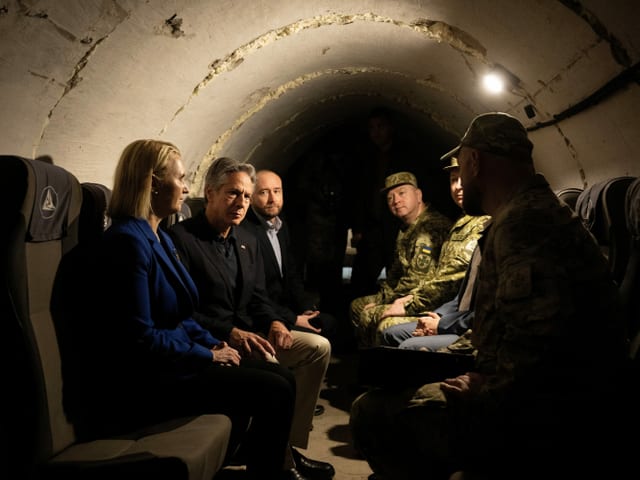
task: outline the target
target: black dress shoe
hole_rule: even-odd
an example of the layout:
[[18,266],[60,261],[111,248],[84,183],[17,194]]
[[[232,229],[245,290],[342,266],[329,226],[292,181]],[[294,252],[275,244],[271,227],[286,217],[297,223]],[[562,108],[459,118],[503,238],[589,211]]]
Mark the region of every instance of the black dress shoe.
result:
[[319,404],[315,406],[314,415],[314,416],[318,416],[323,414],[325,410],[324,406]]
[[[227,478],[231,479],[234,478],[252,480],[310,480],[304,476],[294,468],[286,470],[282,470],[274,475],[269,475],[262,472],[254,472],[251,475],[248,471],[246,472],[247,476],[240,475],[240,476],[231,475]],[[231,473],[246,473],[244,472],[228,472]],[[223,479],[228,477],[224,476]]]
[[295,449],[291,447],[292,454],[296,467],[295,469],[305,477],[311,480],[331,480],[335,474],[335,469],[330,463],[313,460],[306,457]]
[[293,468],[286,471],[281,478],[283,479],[281,480],[309,480],[309,479],[301,474],[296,468]]

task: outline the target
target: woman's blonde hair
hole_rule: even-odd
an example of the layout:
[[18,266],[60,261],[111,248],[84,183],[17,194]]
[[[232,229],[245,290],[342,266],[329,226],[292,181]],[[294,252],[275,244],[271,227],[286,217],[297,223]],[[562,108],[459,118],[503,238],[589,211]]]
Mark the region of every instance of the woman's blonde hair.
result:
[[112,218],[125,217],[129,216],[147,219],[152,212],[151,201],[154,176],[159,182],[165,178],[169,161],[172,157],[181,155],[177,147],[171,143],[165,141],[149,139],[141,139],[131,143],[123,150],[116,168],[112,194],[108,209],[108,215]]

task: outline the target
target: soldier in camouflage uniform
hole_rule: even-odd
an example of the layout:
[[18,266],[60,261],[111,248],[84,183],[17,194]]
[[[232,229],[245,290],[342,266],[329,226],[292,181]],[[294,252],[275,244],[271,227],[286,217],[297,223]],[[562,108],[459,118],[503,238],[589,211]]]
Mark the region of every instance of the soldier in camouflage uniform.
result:
[[387,278],[382,283],[378,293],[354,299],[351,303],[350,310],[351,320],[354,326],[359,347],[367,347],[379,343],[378,324],[385,308],[395,300],[408,294],[422,282],[433,275],[437,268],[437,263],[441,249],[451,226],[451,220],[433,208],[430,204],[423,202],[421,190],[417,186],[416,176],[409,172],[399,172],[388,176],[385,180],[385,187],[382,191],[386,196],[390,211],[403,222],[403,226],[398,233],[396,243],[396,255],[393,265],[387,273]]
[[[483,255],[476,282],[475,315],[471,338],[477,354],[473,371],[435,383],[403,391],[371,390],[353,401],[350,424],[355,447],[367,460],[380,479],[448,478],[452,471],[461,469],[485,475],[480,478],[589,478],[589,470],[605,465],[610,475],[626,459],[617,424],[622,423],[625,381],[620,368],[626,352],[622,325],[616,311],[616,290],[605,258],[593,238],[570,209],[557,198],[542,175],[535,173],[531,156],[532,146],[520,121],[505,113],[489,113],[474,118],[459,146],[447,155],[458,153],[464,190],[464,210],[471,215],[490,214],[493,221],[478,243]],[[598,349],[592,349],[596,336]]]
[[[382,342],[388,329],[395,326],[409,334],[406,338],[410,338],[417,326],[416,317],[424,317],[424,323],[430,327],[433,332],[428,335],[434,335],[438,333],[451,333],[457,335],[465,331],[456,329],[451,325],[447,326],[447,331],[438,332],[436,319],[425,315],[455,297],[464,277],[472,256],[485,225],[490,217],[485,215],[475,216],[463,214],[454,224],[450,231],[449,236],[443,245],[436,269],[432,277],[425,279],[406,296],[397,299],[383,311],[377,329]],[[450,162],[444,169],[450,172],[450,191],[453,201],[462,209],[463,190],[459,173],[459,165],[456,157],[452,157]],[[455,336],[451,336],[449,342],[455,341]]]

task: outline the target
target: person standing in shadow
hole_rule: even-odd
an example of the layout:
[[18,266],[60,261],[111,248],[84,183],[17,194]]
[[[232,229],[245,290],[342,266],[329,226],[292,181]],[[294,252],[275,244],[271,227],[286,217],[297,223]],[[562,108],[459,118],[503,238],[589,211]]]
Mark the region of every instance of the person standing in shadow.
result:
[[378,290],[378,280],[383,269],[389,269],[394,262],[395,243],[401,223],[388,209],[385,198],[381,197],[380,192],[385,187],[385,179],[391,174],[403,171],[410,171],[420,178],[424,169],[420,158],[406,139],[400,137],[392,111],[384,107],[376,107],[369,114],[367,120],[367,129],[369,144],[362,155],[361,166],[358,173],[361,177],[357,183],[352,224],[351,246],[357,250],[353,263],[350,284],[350,299],[373,294]]

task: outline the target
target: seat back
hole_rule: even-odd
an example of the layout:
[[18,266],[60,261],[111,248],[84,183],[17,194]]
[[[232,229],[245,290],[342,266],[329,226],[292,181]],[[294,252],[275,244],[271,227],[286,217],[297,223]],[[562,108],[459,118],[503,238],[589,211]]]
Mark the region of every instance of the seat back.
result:
[[25,479],[35,474],[35,466],[70,445],[75,440],[74,431],[63,413],[61,364],[55,330],[50,311],[50,303],[55,276],[62,256],[76,245],[78,236],[78,224],[82,198],[80,184],[74,176],[60,167],[43,162],[14,156],[0,156],[3,171],[1,189],[4,205],[9,207],[9,224],[2,241],[2,261],[6,278],[3,294],[2,313],[3,328],[11,337],[7,344],[15,345],[11,363],[3,365],[14,405],[10,411],[9,434],[15,436],[18,453],[11,460]]
[[5,395],[5,414],[0,417],[0,433],[2,437],[0,448],[0,477],[9,478],[9,471],[26,477],[26,471],[21,468],[31,460],[29,453],[34,437],[33,432],[36,419],[28,414],[34,410],[31,392],[31,384],[25,372],[29,372],[26,351],[22,346],[22,331],[19,320],[25,301],[26,289],[23,285],[24,281],[15,271],[18,256],[14,249],[23,242],[16,242],[16,237],[24,237],[26,231],[25,220],[21,212],[23,201],[27,191],[28,168],[20,158],[0,157],[3,173],[0,177],[0,193],[4,209],[3,219],[4,227],[0,231],[0,271],[3,277],[2,287],[0,293],[1,322],[6,345],[17,345],[13,348],[3,348],[0,366],[5,385],[5,391],[9,391],[12,395]]
[[90,339],[95,338],[99,327],[91,321],[92,317],[89,313],[96,308],[91,302],[95,288],[95,279],[99,275],[94,262],[99,241],[111,222],[107,214],[107,208],[111,195],[111,190],[103,185],[95,183],[81,183],[82,203],[78,225],[78,244],[63,256],[59,264],[53,288],[51,303],[51,312],[57,335],[61,360],[63,383],[63,403],[65,415],[73,425],[76,436],[80,441],[94,436],[85,417],[95,408],[97,403],[91,395],[92,380],[95,376],[92,359],[95,353],[95,349]]
[[83,198],[80,216],[79,233],[79,241],[82,243],[90,242],[99,239],[102,234],[111,224],[111,220],[107,214],[107,210],[108,204],[111,198],[111,190],[102,184],[87,182],[81,184]]
[[560,190],[556,192],[557,197],[567,204],[571,209],[575,210],[576,206],[576,202],[579,196],[583,192],[582,188],[573,187],[569,187]]
[[640,362],[640,177],[630,185],[627,191],[625,209],[627,227],[631,238],[629,258],[622,283],[620,287],[620,296],[626,317],[629,330],[629,336],[631,340],[630,353],[632,359]]
[[206,208],[206,199],[203,197],[186,197],[185,203],[189,206],[192,216],[194,216]]
[[627,189],[635,177],[623,176],[609,179],[595,184],[585,189],[578,197],[576,201],[576,211],[585,225],[595,237],[603,252],[608,259],[613,278],[619,286],[625,271],[629,254],[630,238],[625,219],[625,202]]
[[210,414],[173,419],[116,437],[95,438],[89,428],[83,429],[83,413],[96,407],[82,399],[91,398],[91,391],[85,385],[91,377],[91,343],[84,334],[95,326],[90,321],[95,304],[86,310],[83,300],[94,287],[90,280],[97,272],[91,272],[93,249],[108,223],[105,213],[109,193],[108,188],[94,184],[82,185],[67,171],[54,165],[12,156],[0,156],[3,174],[0,178],[0,194],[7,212],[7,228],[0,233],[2,273],[5,277],[0,298],[2,311],[1,321],[7,359],[1,363],[6,392],[2,431],[7,448],[0,467],[11,473],[11,478],[46,480],[63,478],[71,480],[149,477],[159,480],[210,480],[223,465],[230,436],[231,424],[228,416]]
[[635,177],[621,177],[616,181],[612,182],[606,186],[603,195],[604,228],[606,233],[609,246],[608,258],[614,279],[620,285],[624,276],[630,254],[631,238],[627,225],[625,209],[626,197],[628,188],[635,179]]
[[183,220],[192,216],[192,212],[189,205],[186,201],[182,203],[180,211],[170,215],[161,221],[160,226],[166,230],[175,224]]

